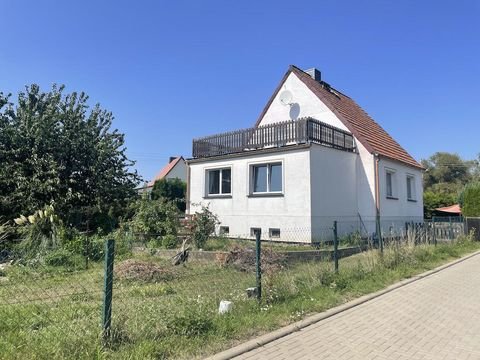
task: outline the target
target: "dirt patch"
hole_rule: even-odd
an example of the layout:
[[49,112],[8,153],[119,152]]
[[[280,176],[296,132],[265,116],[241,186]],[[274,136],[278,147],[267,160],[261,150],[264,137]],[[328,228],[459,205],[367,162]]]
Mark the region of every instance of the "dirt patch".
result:
[[[222,265],[227,266],[232,266],[238,270],[248,272],[255,271],[255,263],[256,261],[255,250],[250,248],[234,247],[229,253],[224,256]],[[261,267],[264,272],[275,271],[279,270],[284,267],[286,258],[283,254],[277,252],[269,248],[261,250]]]
[[173,280],[174,274],[172,270],[166,268],[156,264],[143,261],[129,259],[122,262],[115,268],[115,276],[122,280],[128,280],[150,282],[163,282]]

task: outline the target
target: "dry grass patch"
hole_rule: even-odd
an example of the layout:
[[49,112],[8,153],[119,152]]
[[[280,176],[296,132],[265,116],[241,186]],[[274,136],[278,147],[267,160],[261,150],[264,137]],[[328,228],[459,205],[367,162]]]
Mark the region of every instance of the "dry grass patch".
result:
[[160,265],[154,263],[132,259],[121,262],[115,269],[115,275],[118,279],[131,281],[154,282],[162,282],[174,280],[175,275],[172,270]]

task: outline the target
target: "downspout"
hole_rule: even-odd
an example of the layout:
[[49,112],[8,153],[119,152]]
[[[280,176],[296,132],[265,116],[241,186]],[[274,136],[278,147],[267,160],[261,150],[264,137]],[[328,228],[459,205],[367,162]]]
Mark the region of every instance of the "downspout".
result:
[[190,163],[186,162],[187,168],[187,182],[186,189],[187,187],[186,196],[186,200],[185,198],[186,204],[186,214],[190,215],[190,177],[191,177],[190,173],[191,173],[189,164]]
[[374,153],[374,164],[375,186],[375,196],[376,218],[376,229],[377,239],[378,239],[381,252],[383,253],[383,241],[381,233],[380,218],[380,205],[379,172],[379,155],[376,153]]

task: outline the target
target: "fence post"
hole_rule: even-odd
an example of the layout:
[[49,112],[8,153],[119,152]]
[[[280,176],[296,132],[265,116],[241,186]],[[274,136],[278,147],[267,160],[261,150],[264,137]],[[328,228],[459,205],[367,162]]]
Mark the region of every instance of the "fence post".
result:
[[111,321],[112,311],[112,301],[113,279],[114,257],[114,251],[115,241],[110,239],[106,241],[105,246],[105,257],[104,280],[104,294],[102,314],[102,318],[103,336],[104,340],[108,339],[110,336]]
[[338,263],[338,237],[337,226],[337,222],[335,219],[333,228],[334,238],[334,254],[333,252],[334,257],[335,273],[338,273],[339,264]]
[[261,298],[262,287],[261,280],[261,230],[256,232],[256,292],[257,298],[260,302]]
[[435,216],[433,216],[432,219],[433,233],[433,237],[434,245],[437,246],[436,228],[435,225]]
[[453,232],[452,218],[450,215],[449,220],[449,229],[450,237],[449,235],[450,240],[453,240],[454,239]]
[[380,215],[379,215],[377,211],[376,222],[376,226],[377,238],[379,242],[380,250],[380,251],[383,256],[383,241],[381,233]]
[[84,237],[84,247],[85,265],[85,269],[88,270],[89,266],[89,240],[88,235]]

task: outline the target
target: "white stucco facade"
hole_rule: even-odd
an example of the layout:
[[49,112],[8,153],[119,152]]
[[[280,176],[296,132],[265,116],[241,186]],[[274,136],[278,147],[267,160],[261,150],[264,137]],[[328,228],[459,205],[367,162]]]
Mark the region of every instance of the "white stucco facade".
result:
[[[421,169],[371,153],[358,139],[355,138],[356,152],[349,152],[317,144],[308,144],[286,146],[275,149],[246,151],[238,154],[202,159],[189,160],[189,213],[194,214],[202,205],[207,205],[218,216],[222,226],[227,227],[231,236],[252,237],[251,228],[262,228],[262,239],[269,239],[270,229],[280,229],[280,236],[270,240],[297,242],[314,242],[331,238],[333,221],[337,220],[340,235],[360,230],[363,233],[371,234],[376,231],[377,205],[380,213],[382,231],[391,231],[393,225],[400,228],[407,221],[421,222],[423,218],[423,194]],[[288,75],[259,122],[259,126],[310,117],[337,128],[348,131],[344,123],[292,72]],[[282,163],[283,192],[274,196],[251,196],[252,164]],[[216,197],[207,196],[206,175],[209,169],[230,168],[232,180],[230,196]],[[387,170],[394,175],[394,196],[387,196]],[[291,105],[281,104],[280,95],[286,89],[292,94]],[[410,199],[407,195],[407,176],[409,180]]]

